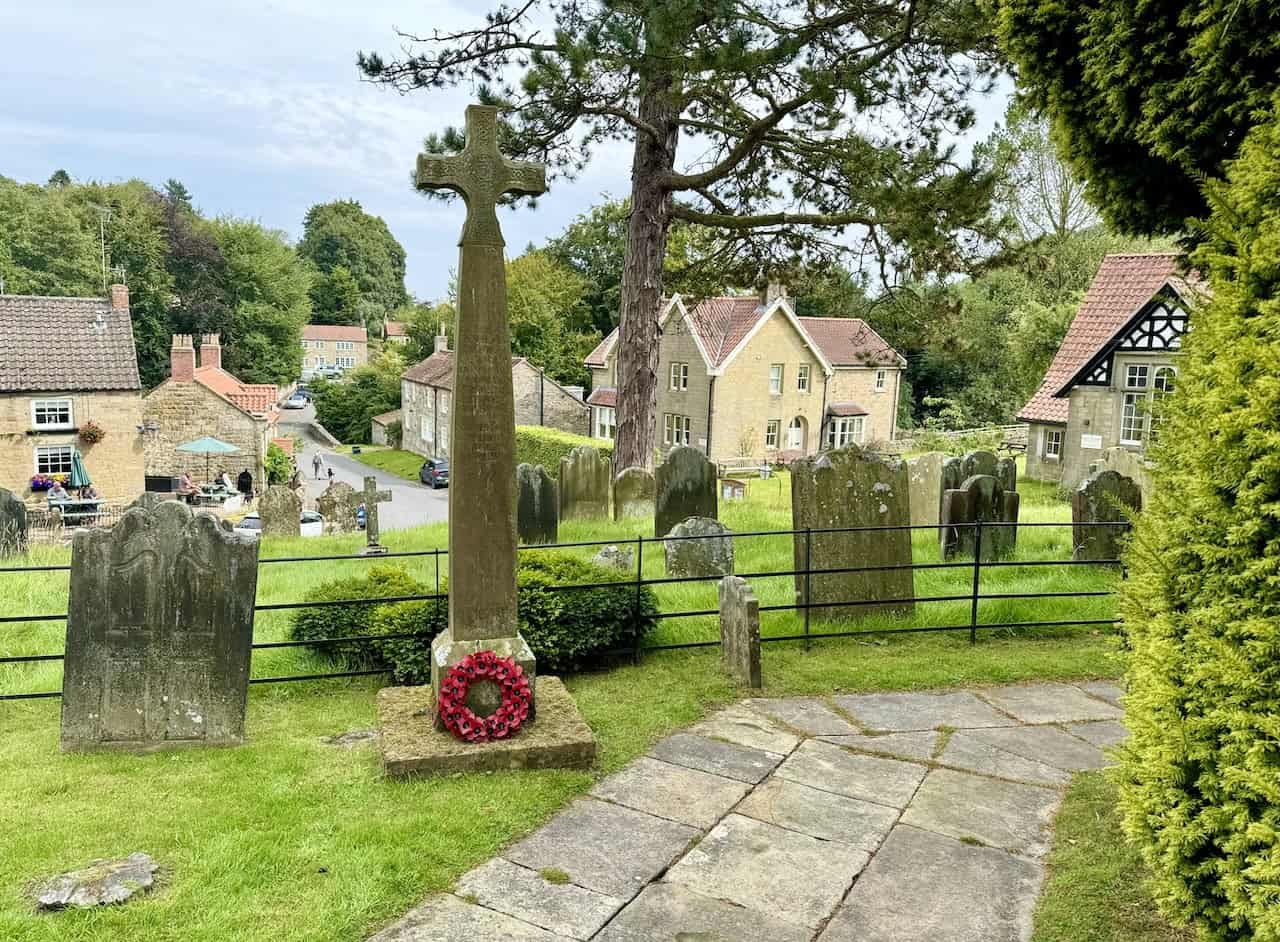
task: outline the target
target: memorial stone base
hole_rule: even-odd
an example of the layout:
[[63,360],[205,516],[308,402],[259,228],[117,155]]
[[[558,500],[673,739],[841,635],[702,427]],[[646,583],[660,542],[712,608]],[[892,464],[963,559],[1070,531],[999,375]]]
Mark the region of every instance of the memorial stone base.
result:
[[[518,634],[513,637],[455,641],[450,630],[445,629],[432,642],[431,689],[434,696],[438,696],[442,682],[449,669],[469,655],[484,650],[491,650],[501,658],[510,658],[521,667],[534,693],[529,715],[531,721],[538,706],[538,691],[535,685],[535,658],[525,639]],[[467,706],[479,716],[489,716],[500,707],[500,693],[495,683],[474,683],[467,699]]]
[[559,678],[544,676],[537,679],[535,696],[539,705],[537,720],[529,719],[511,738],[481,743],[467,743],[435,725],[435,695],[430,687],[388,687],[379,691],[377,701],[383,769],[388,776],[400,778],[416,775],[520,769],[587,768],[593,763],[597,748],[594,735]]

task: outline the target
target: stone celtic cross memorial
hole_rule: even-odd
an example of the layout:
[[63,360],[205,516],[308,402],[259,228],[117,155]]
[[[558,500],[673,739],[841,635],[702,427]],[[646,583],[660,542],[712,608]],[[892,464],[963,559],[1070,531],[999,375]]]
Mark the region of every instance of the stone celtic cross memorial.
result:
[[[509,160],[500,155],[497,144],[499,108],[473,105],[466,109],[465,149],[457,155],[420,154],[417,161],[416,184],[420,190],[448,190],[462,195],[468,211],[459,243],[457,333],[450,437],[452,466],[449,493],[449,626],[433,642],[432,686],[437,695],[444,672],[467,654],[486,649],[516,660],[533,681],[534,657],[516,629],[516,481],[514,400],[505,277],[504,243],[495,208],[503,194],[537,195],[546,191],[544,166]],[[497,699],[483,700],[494,685],[484,684],[473,688],[471,708],[482,714],[493,712]]]
[[156,510],[130,509],[112,529],[77,531],[73,544],[63,683],[61,738],[63,750],[115,749],[140,751],[192,744],[233,744],[243,740],[257,576],[258,539],[223,528],[211,514],[194,515],[184,503],[166,502]]
[[382,554],[388,551],[379,543],[380,529],[378,503],[389,502],[394,498],[390,490],[378,490],[376,476],[365,476],[363,490],[360,494],[365,508],[366,545],[364,555]]

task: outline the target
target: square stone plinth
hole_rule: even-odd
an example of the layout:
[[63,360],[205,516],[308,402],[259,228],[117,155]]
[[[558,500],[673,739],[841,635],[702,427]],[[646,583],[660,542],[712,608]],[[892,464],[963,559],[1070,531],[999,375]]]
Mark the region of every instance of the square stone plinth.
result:
[[547,768],[587,768],[595,761],[596,745],[595,737],[559,678],[543,676],[536,679],[536,699],[539,707],[536,718],[531,718],[511,738],[485,743],[467,743],[435,727],[434,696],[430,687],[391,687],[380,690],[377,699],[383,769],[389,776],[402,777],[417,774]]
[[[442,682],[449,669],[467,656],[483,650],[493,650],[499,657],[513,659],[533,686],[536,676],[534,656],[525,639],[517,633],[513,637],[476,640],[454,640],[450,629],[446,629],[433,640],[431,648],[431,690],[438,697]],[[495,683],[474,683],[467,697],[467,706],[479,715],[489,715],[499,706],[499,692]],[[536,690],[530,713],[535,713],[538,707]]]

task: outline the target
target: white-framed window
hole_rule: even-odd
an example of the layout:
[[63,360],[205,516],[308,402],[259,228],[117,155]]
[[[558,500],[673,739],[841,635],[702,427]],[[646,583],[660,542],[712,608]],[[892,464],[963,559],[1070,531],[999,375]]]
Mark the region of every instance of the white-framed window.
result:
[[423,415],[420,420],[420,430],[422,440],[427,443],[432,443],[434,439],[433,428],[429,420],[429,416]]
[[782,391],[784,371],[784,364],[771,364],[769,370],[769,390],[771,395],[781,395]]
[[1128,365],[1126,372],[1126,389],[1147,389],[1148,383],[1149,369],[1147,365]]
[[1120,438],[1122,444],[1129,444],[1138,445],[1142,444],[1145,436],[1147,394],[1127,391],[1124,395],[1123,404]]
[[1043,453],[1045,458],[1056,460],[1060,459],[1062,446],[1063,434],[1062,429],[1050,429],[1045,432]]
[[354,368],[356,364],[356,358],[353,356],[336,356],[336,364],[339,368],[348,369]]
[[787,448],[790,450],[803,450],[804,446],[804,420],[798,416],[792,419],[788,426],[787,435]]
[[799,392],[808,392],[810,388],[810,366],[806,364],[799,366],[797,372],[797,388]]
[[689,378],[689,364],[684,362],[673,362],[670,366],[670,371],[669,378],[671,390],[687,390]]
[[842,447],[851,443],[862,444],[864,439],[864,416],[852,416],[850,417],[832,417],[829,421],[827,439],[828,447]]
[[301,342],[301,347],[305,350],[309,349],[310,345],[310,341],[303,339]]
[[883,369],[878,369],[875,374],[874,385],[875,392],[884,392],[887,388],[887,370]]
[[40,446],[35,449],[34,458],[35,472],[39,474],[69,474],[72,469],[72,463],[74,452],[74,445],[65,445]]
[[442,454],[447,453],[448,447],[449,431],[449,427],[447,423],[442,423],[439,428],[439,449]]
[[322,367],[326,365],[326,358],[323,354],[319,354],[315,356],[314,361],[316,367]]
[[592,427],[596,438],[613,440],[616,436],[616,412],[614,407],[593,406],[593,420]]
[[777,450],[780,432],[780,419],[769,419],[767,422],[765,436],[765,447],[769,450]]
[[61,399],[46,399],[32,400],[32,424],[34,429],[65,429],[74,427],[74,421],[72,400],[68,398]]
[[1126,366],[1126,391],[1123,396],[1120,437],[1121,444],[1140,445],[1157,432],[1160,418],[1153,416],[1153,404],[1174,390],[1176,383],[1176,368],[1167,365],[1151,367],[1142,364]]
[[355,343],[352,341],[336,341],[335,346],[337,351],[354,351],[355,347]]
[[438,403],[439,411],[442,416],[447,416],[449,413],[449,408],[450,396],[441,390],[438,397]]
[[691,421],[690,417],[677,414],[666,413],[664,417],[664,444],[672,446],[690,444],[691,436]]

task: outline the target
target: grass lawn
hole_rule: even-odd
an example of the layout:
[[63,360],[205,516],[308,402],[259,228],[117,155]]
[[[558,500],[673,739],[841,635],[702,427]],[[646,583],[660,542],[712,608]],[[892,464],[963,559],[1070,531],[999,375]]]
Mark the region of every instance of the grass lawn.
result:
[[367,465],[412,481],[418,481],[418,473],[424,459],[415,453],[381,446],[361,446],[361,454],[350,454],[350,446],[343,446],[343,452],[355,460]]
[[[0,924],[0,938],[8,940],[352,940],[396,917],[427,893],[448,887],[461,873],[538,824],[595,779],[627,762],[670,729],[692,722],[709,707],[742,695],[724,679],[715,649],[649,654],[641,664],[569,677],[566,682],[599,738],[602,753],[596,771],[499,773],[402,782],[382,780],[372,748],[340,749],[321,744],[320,737],[374,724],[374,679],[251,687],[248,724],[251,741],[241,748],[136,756],[63,756],[57,751],[58,701],[0,702]],[[966,633],[892,635],[893,628],[968,622],[968,602],[918,605],[914,619],[865,620],[862,624],[891,632],[866,638],[765,645],[764,674],[768,694],[775,695],[1114,676],[1116,641],[1111,629],[988,630],[970,647]],[[165,888],[140,902],[97,912],[35,916],[21,891],[28,880],[135,850],[150,852],[165,866]],[[1017,592],[1109,589],[1118,576],[1101,568],[988,569],[984,591]],[[366,567],[364,560],[263,565],[259,581],[259,603],[296,601],[313,585]],[[722,519],[737,532],[789,527],[789,483],[784,477],[751,483],[750,500],[722,505]],[[0,615],[65,611],[67,573],[0,574]],[[1111,599],[996,600],[982,604],[981,619],[1019,621],[1111,616]],[[0,624],[0,654],[60,652],[64,627],[59,621]],[[773,536],[740,539],[738,571],[790,568],[790,538]],[[257,677],[328,670],[328,663],[301,648],[257,651],[252,672]],[[651,520],[572,522],[561,527],[562,541],[622,539],[652,532]],[[60,664],[0,666],[0,692],[55,690],[60,684]],[[1069,528],[1025,528],[1019,538],[1019,559],[1069,558]],[[363,540],[357,535],[292,541],[264,540],[262,557],[354,551]],[[663,610],[715,608],[715,583],[655,587]],[[714,617],[663,619],[651,641],[709,640],[717,635]],[[967,592],[970,570],[917,572],[918,595]],[[385,534],[392,550],[421,550],[445,545],[444,526]],[[1065,506],[1029,487],[1024,493],[1023,520],[1066,521]],[[287,638],[288,612],[264,612],[254,627],[259,642]],[[792,598],[791,577],[753,579],[763,606]],[[764,634],[793,634],[802,623],[793,612],[766,614]],[[434,580],[434,558],[396,559],[429,584]],[[917,562],[937,560],[936,540],[924,532],[914,540]],[[34,564],[65,564],[67,551],[41,548],[31,555]],[[646,544],[645,576],[663,576],[659,549]]]

